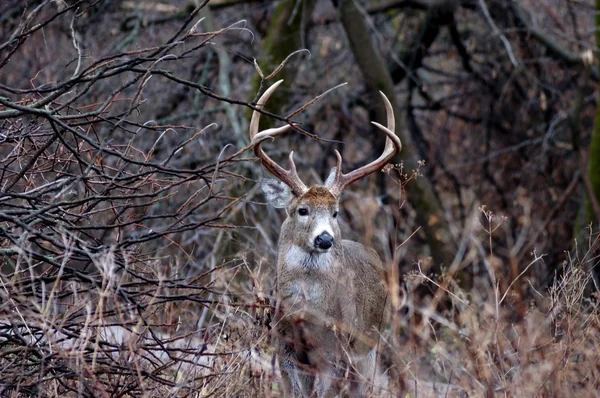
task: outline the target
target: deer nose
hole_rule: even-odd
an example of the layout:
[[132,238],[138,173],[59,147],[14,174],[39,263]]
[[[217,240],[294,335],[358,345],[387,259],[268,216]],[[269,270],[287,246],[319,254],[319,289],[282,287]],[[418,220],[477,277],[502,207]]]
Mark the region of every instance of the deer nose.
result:
[[327,232],[323,232],[315,238],[314,245],[320,249],[326,250],[332,247],[334,243],[334,237],[332,236]]

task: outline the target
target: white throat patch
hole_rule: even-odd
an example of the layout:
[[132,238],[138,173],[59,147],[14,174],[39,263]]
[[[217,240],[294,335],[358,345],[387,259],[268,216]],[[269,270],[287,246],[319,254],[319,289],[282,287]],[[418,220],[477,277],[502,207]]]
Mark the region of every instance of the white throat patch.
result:
[[299,246],[293,245],[285,254],[286,265],[288,269],[304,268],[322,270],[330,267],[333,259],[332,251],[321,253],[318,252],[312,253],[306,251]]

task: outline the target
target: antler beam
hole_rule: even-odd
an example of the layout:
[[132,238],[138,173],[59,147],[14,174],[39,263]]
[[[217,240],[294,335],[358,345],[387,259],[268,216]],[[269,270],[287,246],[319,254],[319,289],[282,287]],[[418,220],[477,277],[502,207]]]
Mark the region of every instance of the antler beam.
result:
[[390,102],[383,92],[379,91],[382,97],[385,105],[387,116],[387,127],[375,122],[370,122],[385,133],[387,137],[384,150],[380,157],[374,161],[366,165],[346,174],[342,174],[342,156],[337,150],[335,151],[337,159],[336,174],[330,188],[330,192],[337,198],[339,198],[344,189],[353,182],[378,170],[388,163],[395,155],[401,151],[402,147],[401,140],[395,133],[395,120],[393,108]]
[[[261,143],[268,138],[273,138],[288,131],[291,126],[287,125],[282,127],[269,129],[259,132],[260,112],[253,110],[249,131],[251,141],[254,145],[254,151],[257,157],[261,160],[263,165],[280,180],[290,187],[293,193],[297,196],[303,195],[307,190],[307,188],[298,175],[293,158],[293,150],[289,155],[290,169],[286,170],[270,158],[261,147]],[[256,106],[258,109],[263,109],[270,96],[284,80],[279,80],[266,90],[260,98]]]

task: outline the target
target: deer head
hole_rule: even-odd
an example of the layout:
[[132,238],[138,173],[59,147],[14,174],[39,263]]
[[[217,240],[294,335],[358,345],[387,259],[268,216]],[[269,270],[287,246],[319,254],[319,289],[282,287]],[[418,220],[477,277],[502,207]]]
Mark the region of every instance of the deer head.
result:
[[[340,235],[337,220],[340,196],[344,189],[352,183],[378,170],[388,163],[402,148],[401,141],[394,132],[395,124],[393,109],[387,97],[381,93],[387,112],[387,127],[373,121],[372,123],[387,135],[384,151],[379,158],[368,164],[346,174],[342,173],[342,156],[336,149],[337,165],[331,171],[324,185],[314,185],[309,188],[299,178],[293,158],[293,150],[289,155],[290,168],[286,170],[270,158],[261,147],[262,142],[287,132],[293,126],[287,125],[258,132],[260,112],[254,110],[250,124],[250,136],[256,154],[263,164],[277,178],[266,178],[262,180],[261,187],[269,203],[277,208],[285,208],[288,216],[282,227],[280,241],[289,245],[311,253],[323,253],[333,249]],[[269,98],[283,80],[280,80],[267,89],[258,101],[257,108],[262,109]]]

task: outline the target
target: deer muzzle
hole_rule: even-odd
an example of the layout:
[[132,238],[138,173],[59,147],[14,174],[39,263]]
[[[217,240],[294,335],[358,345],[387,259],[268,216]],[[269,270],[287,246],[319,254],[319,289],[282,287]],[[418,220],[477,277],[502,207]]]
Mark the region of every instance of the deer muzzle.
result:
[[316,237],[314,241],[314,246],[322,250],[327,250],[331,248],[333,246],[334,242],[334,237],[327,232],[323,232]]

